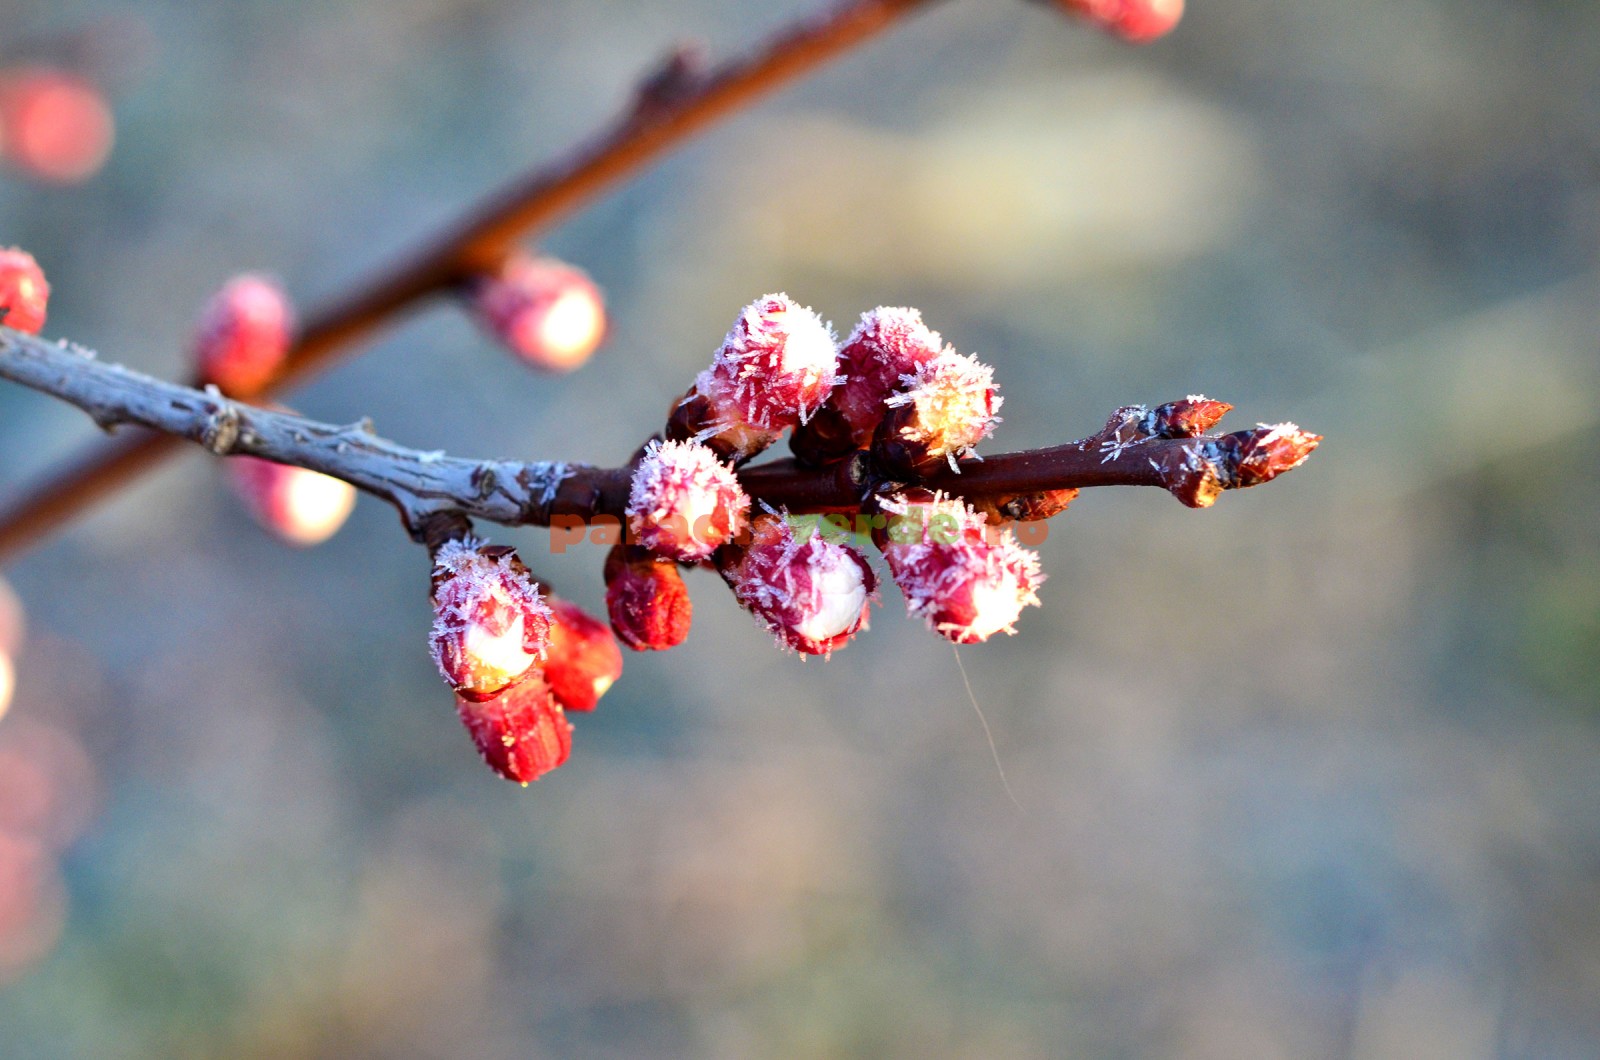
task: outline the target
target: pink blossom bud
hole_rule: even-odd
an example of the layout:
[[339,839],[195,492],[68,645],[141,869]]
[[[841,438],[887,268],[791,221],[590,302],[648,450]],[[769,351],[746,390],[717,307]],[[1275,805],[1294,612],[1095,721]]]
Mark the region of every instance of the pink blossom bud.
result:
[[7,161],[35,179],[58,183],[77,183],[99,171],[110,153],[115,129],[111,112],[99,88],[82,77],[64,71],[42,67],[24,67],[0,77],[0,150]]
[[1059,6],[1133,43],[1146,43],[1167,34],[1178,24],[1184,11],[1184,0],[1054,0]]
[[694,442],[651,443],[634,473],[627,512],[633,542],[669,559],[688,562],[701,561],[743,529],[750,503],[735,474],[707,447]]
[[883,402],[889,410],[877,427],[873,441],[873,456],[881,467],[892,474],[909,476],[926,474],[943,462],[956,469],[956,459],[989,435],[1000,421],[995,414],[1004,400],[997,395],[992,368],[948,348],[901,379],[901,388]]
[[214,385],[231,396],[252,396],[268,384],[279,370],[288,354],[294,328],[293,310],[285,294],[271,279],[248,274],[233,278],[207,303],[197,327],[193,353],[199,380]]
[[554,372],[570,372],[585,363],[603,341],[608,327],[603,295],[587,274],[574,266],[551,258],[535,258],[519,255],[509,260],[498,275],[483,280],[475,289],[473,301],[478,318],[485,328],[511,352],[535,367]]
[[718,439],[717,450],[737,463],[754,455],[779,437],[784,429],[804,423],[826,400],[837,381],[837,349],[831,330],[812,310],[798,305],[782,293],[759,298],[741,312],[709,367],[700,374],[685,406],[700,400],[693,437],[699,440]]
[[314,546],[328,539],[341,528],[353,510],[356,500],[356,489],[346,482],[318,472],[247,456],[230,457],[224,464],[225,473],[234,492],[257,523],[284,542],[300,547]]
[[10,706],[15,687],[15,671],[11,655],[0,650],[0,718],[4,718]]
[[589,615],[570,601],[549,597],[552,614],[549,644],[543,669],[545,678],[556,700],[565,710],[585,712],[593,710],[602,696],[621,675],[623,667],[622,655],[615,637],[607,624]]
[[571,749],[572,727],[542,674],[535,667],[514,684],[487,698],[475,699],[457,695],[457,712],[484,761],[501,776],[525,786],[562,765],[568,759]]
[[617,545],[608,554],[604,569],[608,615],[613,630],[623,643],[635,651],[667,650],[683,642],[691,628],[692,604],[682,577],[674,562],[657,558],[647,550],[633,546]]
[[827,655],[848,641],[864,624],[877,581],[865,558],[853,547],[826,541],[814,525],[808,538],[799,541],[787,516],[769,513],[754,520],[749,544],[728,557],[721,571],[741,604],[774,634],[779,644],[801,653]]
[[981,643],[1001,630],[1011,634],[1024,606],[1039,604],[1036,592],[1043,580],[1037,554],[1018,545],[1009,530],[988,529],[982,516],[961,501],[923,490],[882,500],[879,506],[888,517],[887,528],[875,535],[911,615],[923,617],[936,632],[955,643]]
[[794,433],[790,446],[800,458],[814,465],[828,464],[866,446],[885,411],[884,401],[899,388],[902,376],[911,375],[942,351],[942,338],[923,324],[919,311],[909,308],[879,307],[864,314],[840,351],[838,365],[840,380],[822,410]]
[[435,618],[430,638],[432,655],[446,681],[465,699],[481,699],[495,695],[524,675],[547,651],[551,613],[514,550],[505,546],[487,546],[471,537],[447,542],[434,553],[433,596]]
[[29,334],[38,334],[45,322],[50,289],[42,271],[31,254],[16,248],[0,249],[0,309],[5,310],[0,325]]

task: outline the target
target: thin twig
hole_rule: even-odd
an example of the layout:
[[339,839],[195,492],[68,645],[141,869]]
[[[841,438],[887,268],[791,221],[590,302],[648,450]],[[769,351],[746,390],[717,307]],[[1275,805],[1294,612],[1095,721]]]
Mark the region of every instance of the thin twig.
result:
[[[701,74],[690,52],[679,50],[659,72],[643,81],[632,102],[610,128],[572,154],[502,189],[433,240],[406,254],[369,281],[335,298],[308,319],[281,372],[251,398],[272,396],[336,360],[368,335],[432,295],[450,291],[473,274],[495,268],[519,240],[569,214],[710,124],[743,108],[862,43],[933,0],[851,0],[822,15],[796,22],[748,54]],[[171,435],[140,432],[116,438],[80,455],[0,510],[0,560],[22,548],[163,460],[177,448]]]

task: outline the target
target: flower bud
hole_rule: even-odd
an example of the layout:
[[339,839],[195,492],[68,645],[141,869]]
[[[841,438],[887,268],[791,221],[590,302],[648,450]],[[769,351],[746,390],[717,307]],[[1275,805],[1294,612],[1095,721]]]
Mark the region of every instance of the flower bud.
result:
[[325,541],[341,528],[353,510],[357,491],[349,483],[318,472],[248,456],[228,458],[223,467],[231,488],[257,523],[284,542],[299,547],[310,547]]
[[1002,403],[993,380],[993,369],[972,358],[947,349],[902,379],[901,389],[884,400],[888,410],[875,432],[872,449],[877,464],[892,475],[911,476],[926,474],[944,462],[957,471],[956,459],[992,433],[999,420],[995,415]]
[[636,651],[671,649],[684,641],[689,632],[692,618],[692,604],[680,572],[672,561],[660,559],[647,550],[633,546],[617,545],[608,553],[604,570],[608,616],[613,630],[625,645]]
[[698,443],[651,442],[634,473],[627,511],[631,540],[665,558],[688,562],[701,561],[740,532],[745,523],[750,503],[732,470],[717,459],[712,450]]
[[545,654],[548,643],[551,611],[513,550],[505,546],[487,546],[471,537],[447,542],[434,553],[433,596],[435,618],[430,638],[431,653],[445,680],[465,699],[483,699],[495,695],[524,675]]
[[608,327],[602,292],[584,271],[559,260],[518,255],[509,260],[498,275],[481,280],[473,294],[473,306],[483,327],[509,350],[534,367],[553,372],[573,371],[587,361],[603,341]]
[[248,274],[233,278],[208,301],[197,326],[193,350],[197,373],[202,383],[213,384],[231,396],[252,396],[269,383],[282,366],[291,345],[294,326],[293,311],[285,293],[270,279]]
[[601,697],[621,675],[623,667],[622,655],[615,637],[607,624],[591,616],[569,601],[551,596],[548,601],[552,613],[547,653],[543,668],[544,676],[558,704],[567,711],[591,712]]
[[114,129],[113,116],[100,89],[88,80],[69,72],[45,67],[23,67],[0,77],[0,151],[8,162],[34,179],[56,183],[74,183],[87,179],[100,169],[111,151]]
[[562,765],[570,755],[572,728],[544,677],[536,668],[514,684],[487,698],[475,699],[457,696],[457,712],[484,761],[500,775],[524,786]]
[[838,369],[841,378],[822,410],[793,434],[790,445],[798,457],[816,466],[829,463],[867,446],[885,411],[885,400],[900,387],[902,376],[912,375],[942,351],[941,335],[927,328],[915,308],[879,307],[864,314],[839,352]]
[[1009,529],[996,530],[986,527],[983,517],[961,501],[922,490],[883,499],[879,507],[888,516],[887,527],[873,535],[888,562],[893,580],[903,593],[910,615],[923,617],[937,633],[958,644],[982,642],[1001,630],[1014,634],[1014,624],[1025,606],[1039,604],[1036,591],[1043,580],[1037,554],[1018,545]]
[[1243,488],[1263,483],[1301,465],[1319,445],[1322,437],[1302,430],[1294,423],[1260,424],[1256,430],[1238,432],[1219,438],[1219,444],[1231,467],[1230,488]]
[[736,463],[755,455],[780,436],[783,430],[804,423],[825,401],[837,382],[837,348],[831,331],[812,310],[798,305],[782,293],[758,299],[741,312],[710,366],[700,374],[685,406],[702,399],[693,436],[698,440],[719,439],[723,445],[715,447]]
[[1164,404],[1152,410],[1149,434],[1159,438],[1178,438],[1199,436],[1214,428],[1233,406],[1228,403],[1209,399],[1201,395],[1190,395],[1184,399]]
[[0,249],[0,309],[5,310],[0,325],[29,334],[37,334],[44,326],[50,289],[42,271],[31,254],[16,248]]
[[799,541],[787,516],[767,512],[753,521],[749,545],[733,551],[722,562],[722,573],[738,599],[776,638],[780,645],[804,654],[828,654],[848,641],[864,624],[876,587],[876,578],[864,557],[855,548],[825,541],[814,525],[808,538]]
[[1168,33],[1179,23],[1184,10],[1184,0],[1055,0],[1058,6],[1095,24],[1101,28],[1133,43],[1148,43]]
[[15,671],[11,656],[4,651],[0,651],[0,719],[8,712],[15,687]]

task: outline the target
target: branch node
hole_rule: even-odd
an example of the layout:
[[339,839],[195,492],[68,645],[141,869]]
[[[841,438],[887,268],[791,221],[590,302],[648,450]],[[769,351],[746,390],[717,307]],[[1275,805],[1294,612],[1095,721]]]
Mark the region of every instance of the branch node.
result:
[[[230,402],[222,400],[208,418],[202,430],[200,441],[203,446],[217,456],[224,456],[229,454],[239,440],[241,429],[240,415],[236,407]],[[208,386],[208,394],[216,388]]]

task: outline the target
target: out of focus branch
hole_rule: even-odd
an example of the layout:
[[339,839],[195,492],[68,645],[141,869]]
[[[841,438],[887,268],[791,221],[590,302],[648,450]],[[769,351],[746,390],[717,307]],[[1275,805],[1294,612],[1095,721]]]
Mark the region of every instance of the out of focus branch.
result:
[[[551,525],[553,520],[624,515],[633,468],[465,459],[407,448],[375,436],[370,423],[334,425],[252,406],[219,394],[170,383],[95,358],[90,352],[0,328],[0,375],[82,408],[104,429],[131,424],[199,444],[219,456],[249,455],[325,473],[394,504],[411,533],[420,538],[436,517],[457,514],[507,525]],[[1135,419],[1120,412],[1103,431],[1081,441],[1046,449],[992,456],[918,481],[918,485],[955,494],[982,508],[1001,510],[1018,498],[1107,485],[1151,485],[1165,487],[1190,506],[1208,506],[1222,490],[1261,483],[1303,462],[1320,439],[1286,424],[1218,437],[1161,438],[1139,433]],[[754,500],[799,513],[857,510],[866,492],[883,484],[854,460],[820,470],[781,460],[740,471],[741,482]]]
[[[249,398],[269,397],[331,363],[368,335],[432,295],[450,291],[472,275],[496,267],[518,240],[555,222],[712,123],[743,108],[867,40],[933,0],[850,0],[819,16],[796,22],[744,56],[705,71],[691,50],[678,50],[656,73],[643,80],[630,105],[609,129],[565,157],[500,190],[433,240],[418,247],[368,281],[335,298],[310,317],[279,374]],[[0,509],[0,559],[23,547],[164,459],[175,449],[175,435],[138,432],[116,438],[85,453]]]

